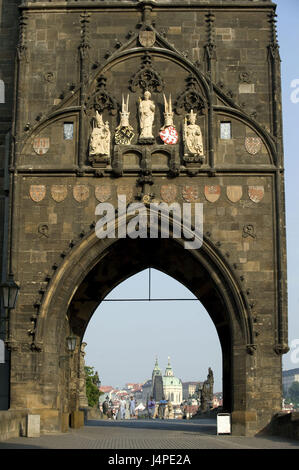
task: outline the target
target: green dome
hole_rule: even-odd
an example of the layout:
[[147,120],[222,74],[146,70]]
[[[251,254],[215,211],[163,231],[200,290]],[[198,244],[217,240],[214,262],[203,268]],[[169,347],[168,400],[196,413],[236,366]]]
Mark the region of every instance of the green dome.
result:
[[163,386],[181,386],[182,384],[181,380],[179,378],[172,376],[163,376]]

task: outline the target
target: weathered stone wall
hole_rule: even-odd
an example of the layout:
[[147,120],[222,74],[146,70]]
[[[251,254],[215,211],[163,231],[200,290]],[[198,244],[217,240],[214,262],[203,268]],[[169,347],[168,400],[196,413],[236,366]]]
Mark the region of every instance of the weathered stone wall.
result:
[[[281,135],[280,74],[273,4],[267,1],[249,2],[69,2],[23,2],[26,21],[20,40],[24,47],[19,55],[18,72],[18,107],[14,173],[11,177],[14,189],[12,256],[12,270],[21,287],[17,308],[11,315],[12,338],[11,406],[18,408],[45,409],[42,428],[59,428],[59,419],[76,405],[76,389],[68,375],[68,365],[72,362],[72,375],[76,375],[76,357],[66,361],[65,340],[71,327],[81,339],[95,307],[113,286],[142,266],[135,261],[136,252],[99,244],[97,250],[92,248],[96,205],[104,200],[116,205],[118,194],[127,194],[127,201],[202,202],[204,207],[205,268],[174,248],[171,255],[161,246],[161,268],[187,285],[200,298],[212,317],[224,347],[225,389],[227,408],[232,413],[236,433],[253,433],[264,426],[281,405],[281,354],[287,350],[283,165]],[[95,100],[111,131],[110,154],[108,158],[95,160],[88,154]],[[197,114],[197,122],[203,134],[204,159],[184,161],[183,129],[185,116],[193,107]],[[156,106],[153,144],[139,144],[138,100],[148,86]],[[129,95],[130,122],[135,134],[130,145],[115,146],[114,138],[123,96]],[[163,124],[164,101],[163,94],[172,96],[175,126],[179,136],[178,145],[165,145],[158,135]],[[108,252],[111,260],[97,275],[96,288],[88,288],[87,278],[99,259]],[[154,72],[155,82],[136,81],[136,74],[142,70]],[[222,122],[231,124],[231,139],[220,138]],[[73,123],[74,133],[70,140],[64,137],[64,123]],[[146,265],[160,262],[153,252]],[[141,32],[152,34],[144,47]],[[225,298],[230,288],[238,300]],[[49,423],[46,410],[53,410],[53,422]],[[219,273],[212,265],[213,256],[217,260]],[[179,258],[182,266],[175,268]],[[149,256],[153,247],[148,243]]]

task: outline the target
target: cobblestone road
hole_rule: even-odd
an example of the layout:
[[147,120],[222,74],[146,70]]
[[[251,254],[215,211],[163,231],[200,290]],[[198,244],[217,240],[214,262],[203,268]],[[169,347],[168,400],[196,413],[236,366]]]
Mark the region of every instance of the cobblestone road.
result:
[[279,437],[239,437],[224,435],[216,436],[216,422],[211,420],[177,421],[173,420],[165,421],[151,421],[147,420],[129,421],[101,421],[91,420],[84,428],[57,435],[44,435],[39,438],[14,438],[4,442],[0,442],[0,449],[115,449],[245,449],[299,449],[299,441],[286,440]]

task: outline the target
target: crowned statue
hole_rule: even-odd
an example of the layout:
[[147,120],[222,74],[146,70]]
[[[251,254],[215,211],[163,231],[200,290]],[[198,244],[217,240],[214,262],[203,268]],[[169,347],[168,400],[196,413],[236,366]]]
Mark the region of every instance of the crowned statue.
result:
[[96,110],[96,115],[93,119],[93,128],[90,139],[89,148],[89,156],[94,157],[105,157],[110,158],[110,134],[109,125],[108,121],[104,124],[102,115]]
[[139,141],[142,143],[151,143],[154,141],[153,130],[153,126],[155,115],[155,106],[154,102],[150,99],[152,94],[148,91],[145,91],[143,101],[141,98],[139,101],[139,111],[140,127],[141,133],[140,131]]
[[190,156],[195,157],[194,160],[199,161],[203,161],[204,158],[202,133],[199,125],[196,124],[196,113],[194,113],[192,108],[190,113],[186,115],[184,125],[184,139],[185,147],[184,156],[186,157]]

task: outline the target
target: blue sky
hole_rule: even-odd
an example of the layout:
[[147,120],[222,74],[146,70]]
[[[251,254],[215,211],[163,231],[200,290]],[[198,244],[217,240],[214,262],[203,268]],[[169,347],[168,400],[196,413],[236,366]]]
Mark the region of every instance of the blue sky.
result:
[[[212,367],[215,377],[215,391],[222,391],[222,368],[221,349],[215,328],[205,310],[199,302],[142,302],[130,303],[107,302],[100,306],[91,321],[84,338],[87,343],[85,363],[96,368],[104,385],[121,386],[127,382],[141,382],[150,378],[156,354],[161,368],[165,369],[168,357],[170,355],[175,374],[184,381],[205,379],[209,368]],[[297,240],[298,235],[299,169],[299,160],[297,140],[299,133],[299,90],[297,104],[292,102],[291,95],[294,90],[291,85],[297,78],[299,87],[299,62],[298,58],[299,38],[299,0],[278,0],[278,35],[282,60],[282,85],[284,128],[284,141],[287,223],[289,321],[289,343],[299,338],[299,252]],[[165,275],[156,271],[152,271],[152,298],[193,298],[192,294],[179,283]],[[138,274],[118,287],[110,294],[110,298],[148,297],[148,270]],[[283,357],[283,369],[299,367],[292,359],[293,350]]]

